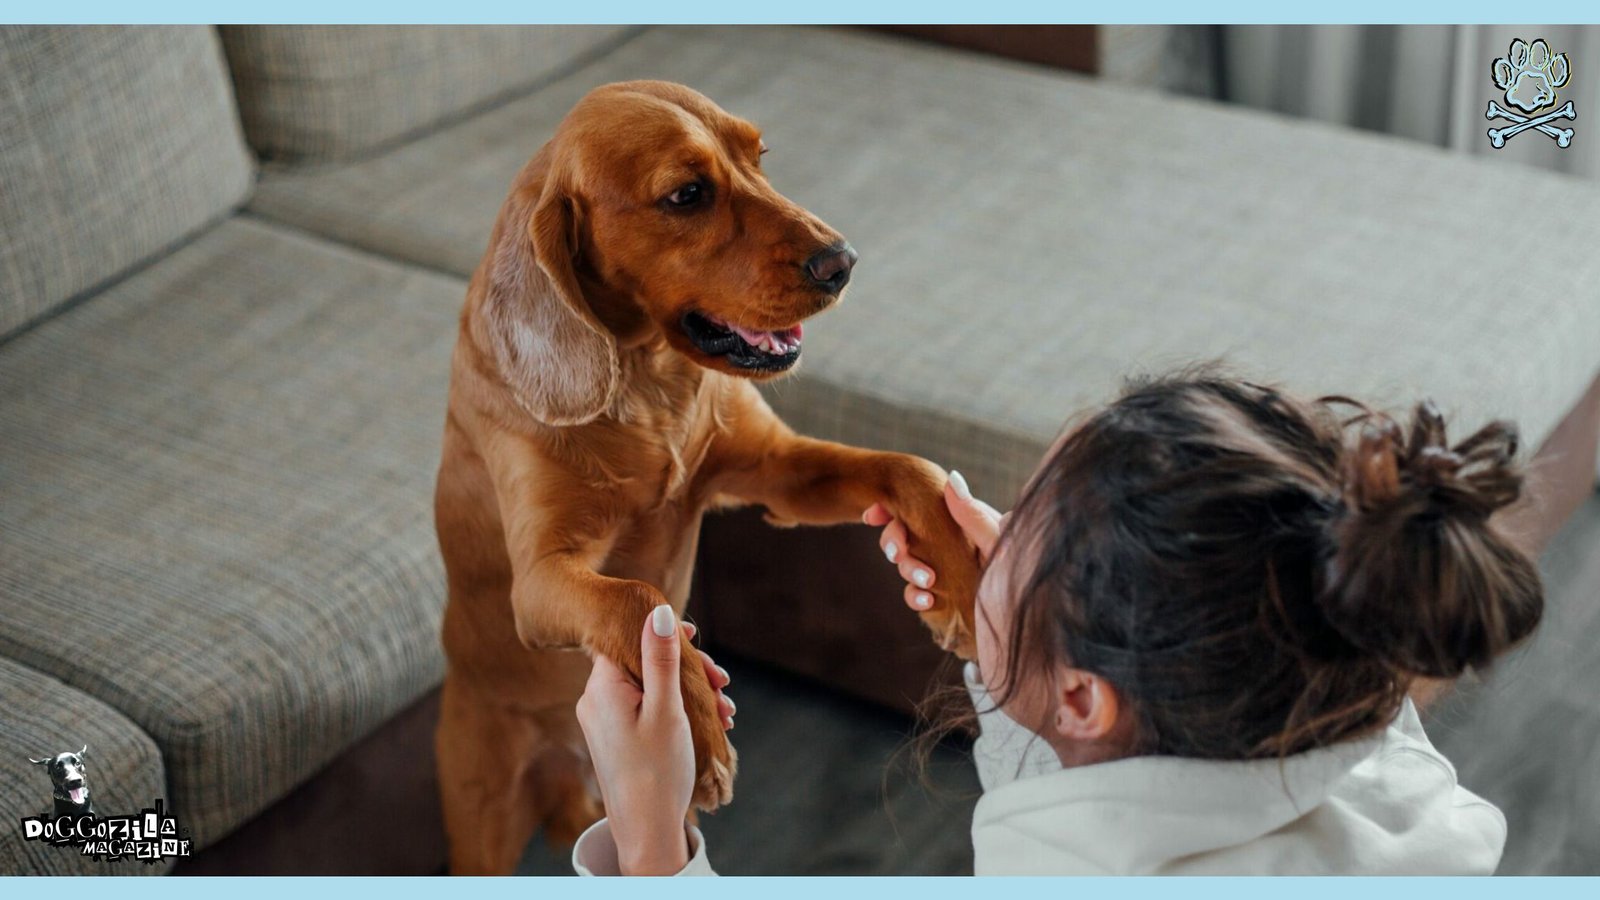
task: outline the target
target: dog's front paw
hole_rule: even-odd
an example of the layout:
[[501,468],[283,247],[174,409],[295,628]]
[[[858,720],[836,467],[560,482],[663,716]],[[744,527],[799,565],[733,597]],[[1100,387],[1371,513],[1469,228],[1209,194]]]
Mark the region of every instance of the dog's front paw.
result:
[[976,659],[975,624],[975,596],[981,573],[971,551],[964,553],[931,553],[924,549],[932,557],[929,561],[939,574],[937,586],[928,592],[935,596],[931,608],[920,612],[921,619],[930,630],[939,646],[965,660]]
[[933,584],[925,591],[933,596],[933,604],[918,614],[942,648],[968,660],[976,658],[975,623],[975,599],[982,572],[976,549],[950,514],[944,499],[945,473],[937,465],[911,456],[911,474],[899,481],[894,512],[903,519],[908,532],[910,554],[927,563],[936,574]]
[[713,743],[711,751],[703,760],[697,755],[698,768],[695,788],[692,798],[692,805],[701,811],[710,812],[730,802],[733,796],[733,784],[737,767],[737,753],[725,736],[721,736],[719,741]]
[[699,654],[686,639],[681,682],[686,712],[688,716],[696,764],[696,779],[691,801],[694,808],[710,813],[731,800],[737,767],[737,756],[725,729],[716,691],[708,680]]

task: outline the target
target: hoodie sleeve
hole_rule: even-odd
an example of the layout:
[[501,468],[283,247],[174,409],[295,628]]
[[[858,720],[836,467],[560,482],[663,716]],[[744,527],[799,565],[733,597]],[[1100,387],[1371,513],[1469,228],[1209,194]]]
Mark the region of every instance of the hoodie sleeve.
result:
[[[616,847],[607,818],[603,818],[587,829],[579,838],[573,848],[572,865],[579,876],[612,876],[621,875]],[[686,866],[675,876],[716,876],[706,856],[703,834],[697,827],[685,824],[690,850],[690,858]]]

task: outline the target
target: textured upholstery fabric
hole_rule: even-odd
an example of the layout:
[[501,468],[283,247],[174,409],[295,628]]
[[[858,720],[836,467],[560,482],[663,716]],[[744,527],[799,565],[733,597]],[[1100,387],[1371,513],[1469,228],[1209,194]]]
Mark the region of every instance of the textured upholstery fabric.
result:
[[19,820],[53,810],[52,783],[45,769],[28,761],[87,746],[86,775],[94,808],[104,816],[138,812],[166,795],[161,756],[153,740],[114,708],[40,673],[0,657],[0,876],[24,874],[159,874],[171,868],[171,861],[153,864],[126,859],[114,862],[83,857],[76,848],[23,840]]
[[228,78],[214,31],[203,27],[52,27],[0,26],[0,288],[0,337],[73,296],[100,284],[165,249],[242,201],[252,183],[252,164],[242,140]]
[[432,686],[443,673],[437,630],[444,589],[430,511],[451,349],[464,285],[454,279],[396,265],[247,218],[235,218],[98,296],[15,338],[0,353],[0,628],[0,652],[119,709],[155,739],[168,765],[171,805],[202,847],[264,807]]
[[627,38],[635,29],[619,26],[280,26],[224,26],[220,29],[238,90],[241,112],[251,145],[266,159],[325,160],[352,156],[433,126],[440,121],[517,92]]
[[[601,83],[640,76],[682,80],[764,127],[770,180],[844,232],[863,254],[845,304],[809,323],[801,374],[768,389],[775,406],[797,428],[821,436],[915,452],[964,471],[978,492],[1007,503],[1069,415],[1111,397],[1123,375],[1224,356],[1243,373],[1312,393],[1340,392],[1399,406],[1431,394],[1466,427],[1499,415],[1518,419],[1531,446],[1548,434],[1600,368],[1600,189],[1591,184],[1364,134],[1153,94],[859,34],[758,28],[656,29],[530,97],[360,165],[265,178],[252,205],[265,214],[378,251],[463,273],[475,266],[511,177],[582,93]],[[1515,210],[1538,210],[1538,225],[1518,226]]]

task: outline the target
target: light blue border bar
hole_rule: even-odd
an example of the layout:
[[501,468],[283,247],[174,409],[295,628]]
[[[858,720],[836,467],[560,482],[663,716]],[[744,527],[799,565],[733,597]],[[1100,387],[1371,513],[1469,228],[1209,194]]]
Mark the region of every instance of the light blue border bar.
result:
[[1217,0],[1203,3],[1174,0],[1131,0],[1117,3],[1049,2],[1042,0],[934,0],[887,2],[868,0],[803,0],[791,3],[757,3],[750,0],[681,0],[677,4],[636,0],[566,0],[558,3],[505,0],[455,0],[448,2],[345,0],[282,0],[251,5],[233,5],[195,0],[153,0],[141,3],[124,0],[6,0],[0,7],[0,21],[23,23],[107,22],[112,23],[185,22],[338,23],[342,22],[435,23],[779,23],[1047,23],[1051,22],[1116,23],[1499,23],[1511,15],[1534,13],[1547,22],[1600,22],[1600,4],[1589,0],[1549,0],[1526,8],[1484,0],[1417,2],[1373,0],[1291,3],[1262,0]]
[[1095,897],[1135,900],[1160,897],[1199,900],[1365,900],[1435,896],[1459,900],[1535,897],[1560,900],[1595,897],[1600,880],[1583,878],[1496,879],[1326,878],[1250,878],[1238,877],[1151,879],[1090,878],[1086,879],[1018,878],[973,880],[957,878],[789,878],[643,879],[512,878],[508,879],[362,878],[217,879],[213,878],[124,879],[72,885],[0,880],[0,887],[17,888],[17,896],[97,896],[107,888],[121,900],[181,900],[187,898],[242,900],[312,900],[316,898],[404,900],[442,896],[518,900],[646,897],[650,900],[699,900],[707,897],[772,900],[816,900],[821,890],[829,900],[904,898],[915,900],[967,900],[997,896],[1007,900],[1080,900]]
[[[757,4],[744,0],[702,0],[671,6],[655,1],[534,3],[490,0],[355,2],[280,0],[253,8],[185,0],[137,3],[84,0],[54,3],[8,0],[0,10],[0,20],[9,23],[206,23],[219,22],[302,23],[683,23],[1102,23],[1419,23],[1502,22],[1512,10],[1503,2],[1400,2],[1377,0],[1290,4],[1261,0],[1197,3],[1156,0],[1110,4],[1028,2],[1024,0],[869,2],[862,0],[807,0],[798,4]],[[1597,879],[1428,879],[1257,879],[1225,878],[1160,880],[1016,878],[976,883],[961,879],[837,878],[825,880],[829,900],[913,896],[918,900],[965,899],[1003,889],[1006,900],[1063,900],[1063,895],[1104,895],[1129,900],[1176,896],[1185,900],[1329,900],[1415,898],[1418,892],[1439,892],[1453,900],[1512,897],[1593,898],[1600,883]],[[556,898],[648,897],[652,900],[698,900],[709,897],[815,900],[819,881],[800,878],[736,879],[244,879],[166,878],[87,882],[66,889],[90,898],[108,886],[123,900],[211,899],[223,893],[230,900],[279,900],[288,893],[298,900],[325,897],[347,900],[354,894],[397,900],[447,895],[513,900]],[[1529,9],[1550,22],[1600,22],[1600,3],[1549,0]],[[41,882],[8,880],[21,897],[55,893],[62,885],[26,891]]]

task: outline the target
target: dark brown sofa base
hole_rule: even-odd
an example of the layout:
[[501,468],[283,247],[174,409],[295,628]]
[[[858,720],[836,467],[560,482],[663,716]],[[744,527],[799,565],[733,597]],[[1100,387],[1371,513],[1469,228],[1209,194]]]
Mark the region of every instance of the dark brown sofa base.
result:
[[174,875],[407,875],[440,874],[445,868],[446,852],[435,767],[434,730],[438,719],[439,693],[436,689],[373,732],[300,787],[228,836],[177,866]]
[[[708,516],[703,527],[692,606],[712,653],[721,648],[804,675],[842,691],[910,713],[935,684],[959,684],[959,668],[933,646],[919,622],[901,602],[904,583],[881,556],[873,529],[857,525],[817,529],[777,529],[766,524],[757,510]],[[1538,555],[1594,489],[1600,428],[1600,381],[1599,377],[1534,455],[1526,498],[1504,513],[1504,526],[1526,547]],[[991,498],[1004,509],[1014,498]]]

